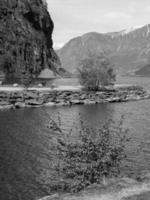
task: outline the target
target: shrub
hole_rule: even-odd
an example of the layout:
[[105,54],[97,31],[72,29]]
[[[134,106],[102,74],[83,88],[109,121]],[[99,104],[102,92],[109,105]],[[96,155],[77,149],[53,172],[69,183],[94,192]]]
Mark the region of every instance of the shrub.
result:
[[104,55],[98,55],[100,56],[94,55],[89,55],[89,57],[85,59],[81,62],[81,69],[78,69],[79,74],[79,78],[80,84],[84,86],[86,90],[91,90],[95,91],[99,90],[100,87],[111,85],[114,83],[116,77],[115,75],[112,67],[113,67],[110,63],[109,59]]
[[[76,129],[76,132],[67,134],[63,132],[59,125],[53,121],[52,125],[53,129],[58,133],[57,142],[57,157],[55,165],[55,170],[57,171],[59,178],[57,183],[56,181],[54,186],[53,184],[53,188],[58,188],[70,192],[77,192],[92,184],[96,183],[100,183],[106,177],[111,177],[119,175],[122,163],[126,157],[126,144],[129,139],[127,136],[128,129],[123,128],[123,118],[121,118],[120,122],[116,124],[114,121],[110,120],[104,125],[100,128],[92,128],[80,119],[81,124],[80,129]],[[74,133],[77,137],[73,137]]]

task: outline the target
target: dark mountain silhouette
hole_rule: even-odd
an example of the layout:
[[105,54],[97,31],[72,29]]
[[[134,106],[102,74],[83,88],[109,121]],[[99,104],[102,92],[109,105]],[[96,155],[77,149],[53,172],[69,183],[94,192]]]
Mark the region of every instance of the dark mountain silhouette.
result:
[[34,77],[38,76],[43,69],[48,68],[57,74],[58,73],[62,74],[64,71],[62,70],[60,61],[57,55],[53,49],[52,33],[54,25],[49,13],[47,9],[46,0],[0,0],[0,70],[4,73],[6,78],[6,82],[15,82],[15,81],[23,83],[30,81]]

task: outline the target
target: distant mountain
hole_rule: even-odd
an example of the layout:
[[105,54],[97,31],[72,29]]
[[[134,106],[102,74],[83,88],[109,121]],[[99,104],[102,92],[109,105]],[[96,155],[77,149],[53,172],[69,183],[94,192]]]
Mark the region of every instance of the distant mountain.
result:
[[[71,40],[61,48],[62,49],[57,50],[57,55],[58,54],[62,63],[62,67],[73,74],[76,73],[76,69],[80,66],[81,60],[87,57],[89,53],[99,54],[104,51],[106,52],[110,59],[114,64],[116,70],[118,74],[136,74],[136,71],[141,69],[146,66],[148,67],[150,62],[150,25],[145,25],[147,26],[132,28],[118,32],[113,32],[104,34],[93,32],[85,34],[80,37],[75,38]],[[146,71],[150,74],[150,70]],[[140,71],[139,73],[138,75],[140,75]]]
[[135,72],[135,75],[139,76],[150,77],[150,64],[146,64],[146,65]]

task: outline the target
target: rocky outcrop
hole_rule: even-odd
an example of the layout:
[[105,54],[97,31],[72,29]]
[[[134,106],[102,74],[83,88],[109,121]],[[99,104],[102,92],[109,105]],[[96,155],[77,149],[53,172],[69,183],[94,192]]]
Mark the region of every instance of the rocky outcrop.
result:
[[0,0],[0,70],[4,72],[6,77],[6,82],[13,82],[28,83],[33,78],[37,76],[44,68],[48,68],[58,74],[60,66],[60,61],[53,49],[52,33],[54,26],[53,22],[48,12],[46,3],[42,0]]

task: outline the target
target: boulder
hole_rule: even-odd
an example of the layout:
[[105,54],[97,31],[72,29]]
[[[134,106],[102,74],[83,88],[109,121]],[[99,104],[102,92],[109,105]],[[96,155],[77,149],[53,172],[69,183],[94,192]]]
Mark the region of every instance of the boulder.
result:
[[14,104],[15,108],[17,108],[17,109],[26,107],[26,104],[24,103],[18,102]]
[[78,99],[76,99],[72,100],[74,99],[70,100],[70,104],[74,105],[75,104],[84,104],[84,101],[82,101]]

